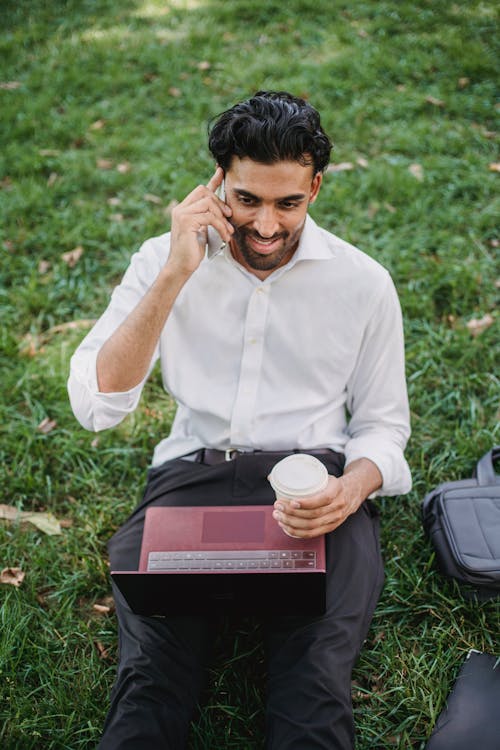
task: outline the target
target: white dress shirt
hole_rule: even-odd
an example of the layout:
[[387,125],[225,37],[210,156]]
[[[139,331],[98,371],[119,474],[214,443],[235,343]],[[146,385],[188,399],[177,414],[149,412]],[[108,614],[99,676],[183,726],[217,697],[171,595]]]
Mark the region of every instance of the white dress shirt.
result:
[[[170,434],[162,439],[154,450],[153,466],[204,447],[247,450],[275,450],[329,448],[346,454],[346,464],[364,456],[375,463],[383,476],[383,487],[374,494],[393,495],[410,491],[411,477],[403,452],[410,433],[404,366],[404,347],[401,310],[391,277],[381,265],[353,246],[317,226],[309,216],[292,260],[261,281],[234,260],[228,248],[214,257],[206,258],[181,290],[160,337],[149,372],[159,358],[165,388],[179,404]],[[96,431],[112,427],[137,407],[145,380],[126,393],[100,393],[96,375],[96,356],[102,345],[152,285],[169,254],[169,233],[147,240],[133,258],[120,285],[113,292],[109,306],[72,357],[68,389],[74,414],[85,428]]]

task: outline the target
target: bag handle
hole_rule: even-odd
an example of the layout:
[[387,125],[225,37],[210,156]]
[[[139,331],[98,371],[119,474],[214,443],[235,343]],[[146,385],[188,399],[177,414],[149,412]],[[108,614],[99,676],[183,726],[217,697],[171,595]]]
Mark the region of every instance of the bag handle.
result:
[[500,476],[495,473],[494,461],[500,459],[500,444],[499,446],[495,446],[485,454],[482,457],[477,463],[475,473],[479,485],[482,486],[500,483]]

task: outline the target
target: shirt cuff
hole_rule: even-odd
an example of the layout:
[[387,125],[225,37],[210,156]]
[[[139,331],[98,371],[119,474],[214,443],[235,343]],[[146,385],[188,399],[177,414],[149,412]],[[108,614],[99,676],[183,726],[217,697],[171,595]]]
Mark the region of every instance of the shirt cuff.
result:
[[85,428],[96,432],[115,426],[137,407],[146,378],[141,382],[128,391],[105,393],[99,391],[98,386],[96,369],[97,351],[87,353],[84,367],[80,361],[72,361],[68,383],[68,390],[73,411],[80,424]]
[[344,449],[346,460],[346,466],[358,459],[365,458],[371,460],[377,467],[382,475],[383,483],[381,487],[371,494],[370,498],[381,496],[391,496],[408,493],[411,489],[412,483],[410,470],[402,449],[395,443],[385,436],[371,434],[350,439]]

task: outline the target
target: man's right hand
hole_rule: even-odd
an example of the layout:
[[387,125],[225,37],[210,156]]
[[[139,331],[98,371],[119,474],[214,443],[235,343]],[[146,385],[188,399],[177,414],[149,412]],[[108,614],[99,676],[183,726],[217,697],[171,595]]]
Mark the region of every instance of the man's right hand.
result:
[[215,193],[216,189],[223,183],[224,173],[221,167],[217,167],[216,171],[206,186],[200,185],[196,188],[179,204],[172,211],[171,237],[169,258],[166,265],[182,275],[190,276],[198,267],[204,257],[207,240],[207,232],[208,226],[212,226],[225,242],[229,242],[234,231],[233,227],[228,220],[232,212],[229,206],[220,199]]

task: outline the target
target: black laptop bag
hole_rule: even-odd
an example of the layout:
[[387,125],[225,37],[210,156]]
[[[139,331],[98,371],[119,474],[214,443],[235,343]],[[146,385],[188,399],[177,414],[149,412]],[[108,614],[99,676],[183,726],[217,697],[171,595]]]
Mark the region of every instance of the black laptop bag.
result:
[[500,659],[493,655],[471,650],[461,667],[455,684],[437,721],[433,732],[424,750],[500,750]]
[[422,523],[435,551],[436,561],[442,573],[456,580],[461,585],[463,594],[468,598],[483,600],[500,597],[500,476],[495,473],[494,462],[500,458],[500,446],[495,446],[477,462],[474,478],[443,483],[427,494],[422,503]]

